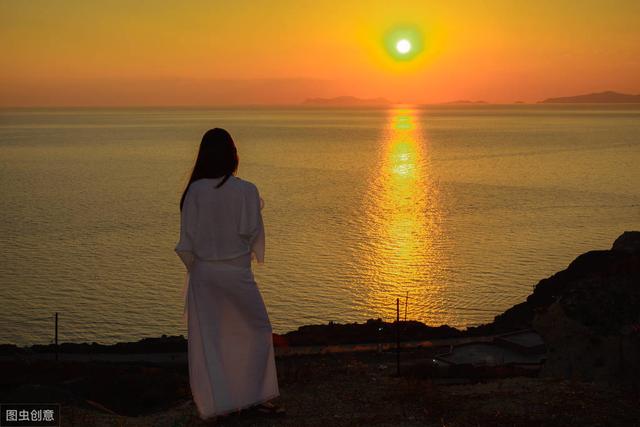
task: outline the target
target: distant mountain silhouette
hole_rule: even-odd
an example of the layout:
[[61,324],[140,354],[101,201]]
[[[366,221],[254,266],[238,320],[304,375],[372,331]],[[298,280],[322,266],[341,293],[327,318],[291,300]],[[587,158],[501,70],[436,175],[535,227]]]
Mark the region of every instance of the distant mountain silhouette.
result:
[[542,103],[640,103],[640,95],[636,95],[624,94],[611,91],[607,91],[603,92],[568,97],[548,98],[540,102]]
[[327,98],[312,98],[306,99],[303,103],[303,105],[332,106],[369,106],[388,105],[393,103],[385,98],[363,99],[350,96],[339,96],[341,97]]
[[485,101],[480,100],[476,101],[468,100],[456,100],[454,101],[445,102],[442,104],[487,104],[487,102]]

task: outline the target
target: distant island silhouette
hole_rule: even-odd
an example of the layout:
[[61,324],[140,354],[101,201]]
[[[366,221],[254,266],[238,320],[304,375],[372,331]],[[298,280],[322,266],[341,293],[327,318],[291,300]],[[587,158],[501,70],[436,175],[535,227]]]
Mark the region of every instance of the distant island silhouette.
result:
[[640,103],[640,95],[623,94],[621,93],[610,91],[604,91],[606,92],[593,93],[589,94],[565,97],[549,98],[542,101],[539,103]]
[[468,100],[456,100],[454,101],[445,102],[442,104],[487,104],[487,102],[485,101],[480,100],[476,101]]
[[[587,103],[619,103],[640,104],[640,95],[627,94],[611,91],[599,92],[572,96],[548,98],[538,102],[538,104]],[[308,98],[302,102],[302,105],[313,106],[343,107],[356,106],[386,106],[395,104],[395,102],[382,97],[372,98],[360,98],[352,96],[340,96],[329,98]],[[435,103],[441,105],[476,105],[491,104],[483,100],[473,100],[462,99],[452,101]],[[519,100],[514,102],[516,104],[523,104],[527,103]]]
[[329,106],[376,106],[393,104],[394,103],[384,98],[363,99],[351,96],[338,96],[340,97],[328,98],[309,98],[304,101],[302,105]]

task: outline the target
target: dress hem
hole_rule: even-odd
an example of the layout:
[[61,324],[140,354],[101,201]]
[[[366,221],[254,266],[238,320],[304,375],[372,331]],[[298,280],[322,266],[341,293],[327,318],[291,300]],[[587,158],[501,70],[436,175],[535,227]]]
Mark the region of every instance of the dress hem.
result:
[[280,396],[279,392],[269,397],[261,399],[245,405],[231,409],[215,413],[204,418],[200,412],[199,416],[201,420],[206,421],[211,420],[218,416],[222,416],[246,409],[253,406],[259,405],[268,401],[276,398]]

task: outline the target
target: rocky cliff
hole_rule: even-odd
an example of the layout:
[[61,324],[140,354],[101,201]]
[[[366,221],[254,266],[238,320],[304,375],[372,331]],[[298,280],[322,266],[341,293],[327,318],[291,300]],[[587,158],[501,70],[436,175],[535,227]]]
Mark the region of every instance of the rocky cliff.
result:
[[576,379],[629,385],[637,390],[640,385],[640,232],[626,232],[615,241],[611,250],[589,252],[580,256],[565,270],[540,283],[536,289],[533,300],[539,303],[532,322],[533,327],[541,334],[547,345],[548,351],[547,359],[541,375],[566,377]]
[[595,250],[580,255],[565,269],[547,278],[540,280],[525,301],[512,307],[496,317],[493,322],[476,328],[470,328],[470,332],[477,334],[499,333],[531,327],[535,316],[556,302],[560,303],[569,316],[586,325],[603,333],[638,322],[640,311],[640,231],[624,232],[614,243],[610,250]]

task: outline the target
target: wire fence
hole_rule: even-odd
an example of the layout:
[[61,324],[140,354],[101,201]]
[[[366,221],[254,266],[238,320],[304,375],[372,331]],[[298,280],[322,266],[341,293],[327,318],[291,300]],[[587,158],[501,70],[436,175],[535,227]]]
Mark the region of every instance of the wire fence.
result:
[[[389,302],[382,304],[376,304],[377,314],[372,315],[388,323],[393,323],[397,321],[423,321],[425,313],[437,315],[451,315],[452,311],[463,312],[498,314],[501,310],[497,309],[474,307],[447,306],[447,309],[437,309],[418,298],[412,297],[407,292],[403,295],[389,295]],[[50,338],[46,340],[48,344],[58,344],[59,320],[62,316],[57,312],[47,316],[32,317],[17,319],[12,319],[11,324],[20,328],[35,327],[35,326],[42,327],[38,322],[50,321],[43,331],[43,336],[49,336]],[[489,323],[485,321],[471,323],[465,321],[465,327],[474,327]]]
[[[400,307],[400,320],[418,320],[417,317],[424,318],[425,313],[448,316],[455,312],[486,313],[494,316],[504,311],[504,309],[496,308],[472,307],[453,306],[449,305],[445,308],[438,309],[431,304],[426,304],[421,298],[411,297],[407,292],[404,295],[398,294],[388,296],[394,300],[387,303],[376,305],[388,313],[393,311],[393,316],[388,315],[378,316],[384,320],[391,319],[392,322],[397,317],[395,313],[398,299]],[[475,322],[465,322],[464,327],[473,327],[482,325],[487,323],[487,321],[477,321]]]

